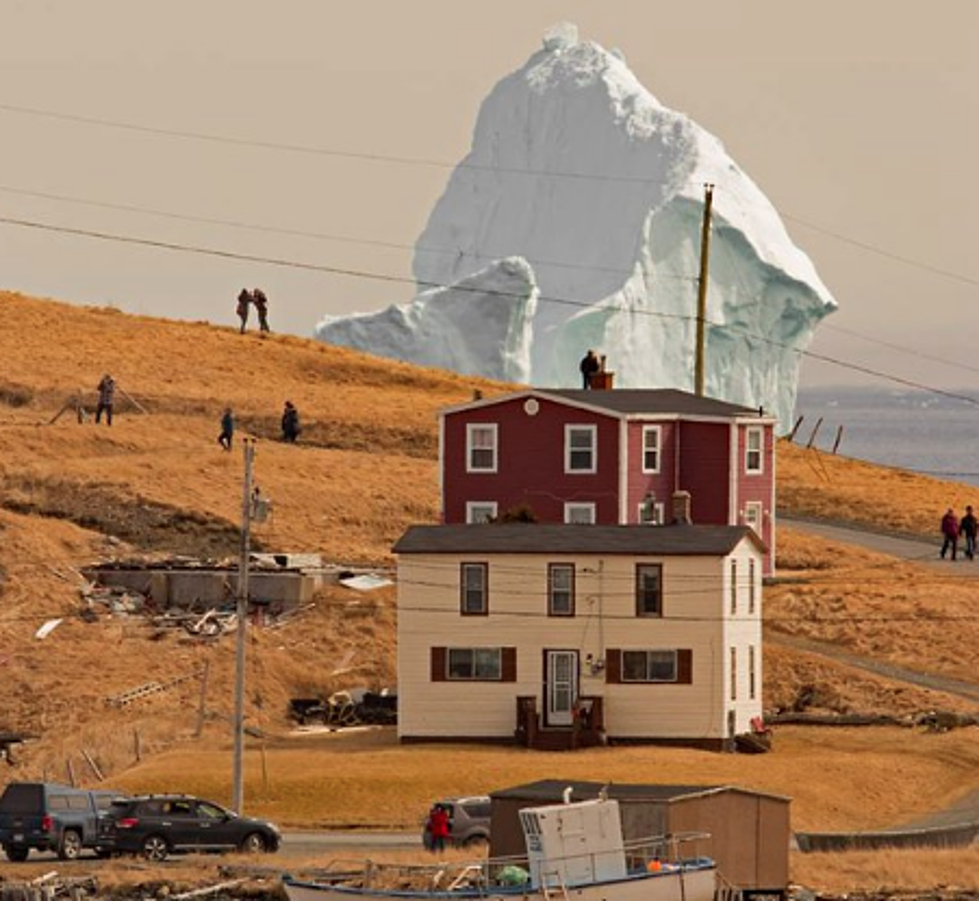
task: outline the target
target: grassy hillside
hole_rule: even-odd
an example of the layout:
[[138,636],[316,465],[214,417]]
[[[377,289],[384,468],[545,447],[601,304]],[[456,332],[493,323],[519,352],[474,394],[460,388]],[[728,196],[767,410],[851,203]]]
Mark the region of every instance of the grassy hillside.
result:
[[[85,749],[116,782],[133,788],[173,785],[221,796],[224,791],[234,641],[203,643],[134,615],[81,617],[78,567],[97,560],[145,554],[235,555],[242,470],[241,453],[225,454],[216,441],[222,409],[233,406],[243,433],[257,438],[256,481],[275,504],[272,519],[254,530],[257,546],[278,551],[316,551],[335,561],[390,564],[390,546],[408,524],[437,518],[437,409],[473,396],[509,390],[506,386],[386,361],[301,339],[127,315],[0,293],[0,605],[0,727],[36,734],[10,774],[64,776],[68,759],[82,779],[93,778],[80,754]],[[271,786],[261,805],[279,816],[302,795],[350,799],[308,814],[322,822],[354,822],[366,796],[383,785],[389,819],[410,824],[431,793],[477,787],[558,772],[603,773],[620,780],[717,778],[795,794],[794,817],[814,828],[872,825],[964,793],[975,781],[979,742],[972,729],[951,736],[839,734],[829,750],[823,733],[795,732],[765,764],[682,751],[634,750],[611,759],[607,750],[562,757],[517,753],[477,761],[452,776],[417,750],[336,745],[338,754],[356,751],[360,769],[340,767],[328,744],[306,757],[283,735],[288,697],[394,681],[394,594],[389,589],[366,597],[337,589],[325,593],[309,613],[280,629],[253,630],[249,650],[248,722],[267,732]],[[932,708],[973,709],[965,700],[903,684],[781,645],[780,636],[802,636],[920,671],[970,679],[977,634],[970,581],[796,534],[786,527],[778,534],[781,583],[766,590],[765,704],[784,707],[813,692],[826,709],[909,713]],[[944,508],[979,502],[979,491],[781,444],[777,450],[780,506],[792,512],[931,535]],[[198,739],[199,680],[189,679],[173,692],[121,711],[105,705],[105,697],[152,680],[165,681],[196,672],[209,664],[208,718]],[[50,422],[73,396],[93,410],[96,383],[106,371],[147,413],[119,398],[114,426],[78,423],[72,410]],[[286,398],[298,405],[305,427],[298,447],[278,443],[278,421]],[[840,779],[861,760],[861,790],[839,794]],[[56,616],[65,621],[43,641],[33,637],[39,625]],[[895,771],[910,781],[907,793],[890,789]],[[796,784],[800,766],[810,775],[804,786]],[[314,781],[296,788],[297,771]],[[921,793],[922,779],[941,789]]]

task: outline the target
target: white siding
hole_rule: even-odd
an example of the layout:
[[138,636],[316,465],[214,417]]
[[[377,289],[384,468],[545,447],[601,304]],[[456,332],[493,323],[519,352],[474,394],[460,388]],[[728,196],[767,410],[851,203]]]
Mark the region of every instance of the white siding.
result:
[[[610,738],[716,739],[725,737],[729,695],[728,645],[733,642],[745,648],[739,668],[739,700],[734,706],[740,732],[761,709],[761,596],[758,588],[755,617],[747,617],[747,587],[735,621],[729,616],[729,558],[684,556],[667,558],[547,555],[468,556],[411,554],[399,558],[398,675],[400,737],[511,737],[516,724],[516,696],[534,695],[542,706],[543,648],[579,651],[581,667],[580,694],[604,696],[606,731]],[[607,684],[607,667],[593,674],[585,659],[604,660],[607,648],[629,650],[692,649],[693,684]],[[513,647],[517,649],[517,682],[431,682],[431,647]],[[489,563],[489,616],[459,615],[459,565],[462,560]],[[663,565],[664,615],[661,619],[635,617],[635,567],[638,562]],[[547,564],[566,562],[576,564],[575,617],[547,617]],[[748,540],[737,547],[738,573],[747,577],[749,556],[754,555],[760,579],[761,557]],[[747,645],[756,645],[756,700],[748,701]]]

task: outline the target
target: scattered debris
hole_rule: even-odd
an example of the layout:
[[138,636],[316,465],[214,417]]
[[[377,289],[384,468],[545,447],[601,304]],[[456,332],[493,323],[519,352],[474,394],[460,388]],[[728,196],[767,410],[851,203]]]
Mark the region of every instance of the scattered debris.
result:
[[104,700],[107,705],[115,707],[124,707],[130,704],[167,691],[176,686],[189,680],[203,678],[204,669],[202,668],[164,682],[152,681],[133,688],[117,695],[106,697]]
[[4,882],[0,888],[0,898],[4,901],[54,901],[54,899],[65,898],[75,901],[96,896],[98,891],[98,884],[95,876],[73,877],[61,877],[55,870],[29,881],[23,882]]
[[325,700],[305,698],[292,699],[290,703],[290,715],[302,725],[322,725],[336,728],[363,725],[392,725],[397,723],[397,694],[394,689],[384,688],[377,692],[362,687],[335,692]]
[[46,621],[35,633],[35,638],[39,640],[43,640],[63,622],[63,618],[54,618]]
[[364,574],[345,578],[338,579],[340,585],[352,589],[360,591],[370,591],[393,584],[392,580],[372,574]]

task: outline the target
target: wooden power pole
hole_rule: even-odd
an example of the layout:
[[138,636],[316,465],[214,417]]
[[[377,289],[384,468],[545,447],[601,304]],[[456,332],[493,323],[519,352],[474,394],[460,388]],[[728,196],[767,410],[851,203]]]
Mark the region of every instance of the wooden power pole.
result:
[[705,340],[706,308],[709,264],[709,254],[713,184],[704,184],[705,195],[701,237],[701,250],[696,329],[695,384],[695,395],[704,396]]
[[254,456],[254,442],[244,438],[244,478],[239,568],[236,611],[237,615],[235,688],[234,695],[234,753],[232,809],[239,814],[243,812],[244,792],[244,769],[243,765],[244,733],[245,655],[248,606],[248,580],[249,572],[252,472]]

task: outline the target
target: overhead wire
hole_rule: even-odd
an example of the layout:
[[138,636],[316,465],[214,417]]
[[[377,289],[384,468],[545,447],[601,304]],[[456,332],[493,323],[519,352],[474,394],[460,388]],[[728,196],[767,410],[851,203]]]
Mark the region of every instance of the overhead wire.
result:
[[[447,284],[355,268],[302,262],[279,257],[273,257],[188,244],[51,224],[39,221],[0,215],[0,224],[4,224],[102,240],[241,261],[257,262],[275,266],[392,283],[412,284],[425,288],[503,297],[524,300],[526,295],[515,292],[458,283]],[[732,330],[757,340],[798,355],[929,393],[979,406],[979,398],[959,392],[943,389],[876,369],[798,347],[749,330],[737,324],[728,325],[706,320],[707,329]],[[618,305],[609,305],[604,308],[659,319],[694,323],[696,315],[665,312]],[[592,303],[551,295],[537,294],[538,302],[558,304],[591,309]]]

